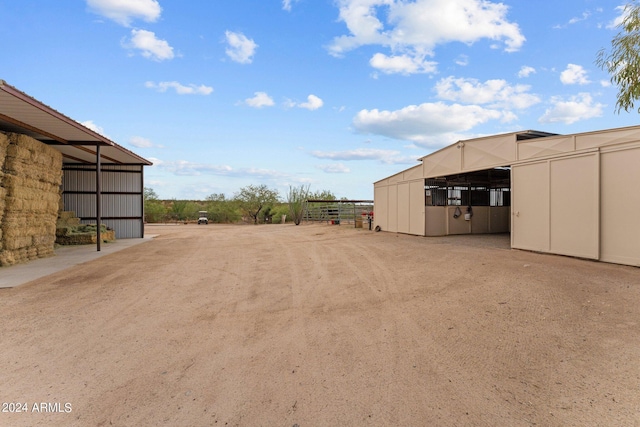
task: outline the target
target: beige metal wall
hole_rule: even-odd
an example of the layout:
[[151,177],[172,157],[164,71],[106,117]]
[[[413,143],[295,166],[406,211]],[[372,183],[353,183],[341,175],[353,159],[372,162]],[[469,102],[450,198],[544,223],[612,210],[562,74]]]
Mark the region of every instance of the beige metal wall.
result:
[[603,150],[600,157],[601,161],[601,226],[600,233],[601,239],[600,246],[601,260],[609,262],[640,266],[640,192],[638,188],[640,183],[640,146],[634,145],[626,147]]
[[550,252],[554,253],[595,259],[599,258],[599,153],[556,159],[549,161],[550,173]]
[[409,233],[410,227],[410,216],[411,212],[410,205],[410,198],[409,183],[402,183],[397,185],[397,232],[404,233]]
[[374,186],[374,227],[378,225],[381,229],[391,231],[388,228],[389,204],[388,199],[388,186]]
[[465,141],[461,141],[422,158],[423,163],[422,174],[425,178],[455,174],[467,171],[474,171],[509,165],[517,160],[517,154],[516,133],[482,138]]
[[530,250],[595,259],[599,259],[600,232],[600,186],[600,153],[594,152],[556,158],[520,165],[513,165],[512,170],[512,212],[513,216],[512,241],[513,248]]
[[419,235],[425,236],[425,228],[424,183],[424,179],[415,181],[395,183],[384,185],[379,185],[374,188],[375,205],[374,224],[385,231]]
[[424,236],[425,234],[425,183],[424,178],[420,180],[409,183],[409,211],[410,213],[409,218],[409,234]]

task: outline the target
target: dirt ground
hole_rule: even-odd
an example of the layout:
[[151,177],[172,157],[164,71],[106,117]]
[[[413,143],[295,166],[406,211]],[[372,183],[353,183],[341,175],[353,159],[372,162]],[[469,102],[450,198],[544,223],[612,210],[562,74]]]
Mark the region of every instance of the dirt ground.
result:
[[220,226],[148,226],[146,231],[158,238],[12,289],[0,289],[0,426],[10,426],[384,426],[640,426],[640,269],[509,249],[508,236],[469,236],[425,238],[321,224],[311,225]]

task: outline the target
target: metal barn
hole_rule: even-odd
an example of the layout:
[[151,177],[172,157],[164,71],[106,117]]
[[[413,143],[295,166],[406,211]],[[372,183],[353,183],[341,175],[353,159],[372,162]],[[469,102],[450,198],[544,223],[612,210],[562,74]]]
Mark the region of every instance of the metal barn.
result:
[[62,196],[65,210],[74,211],[84,224],[100,222],[115,230],[117,238],[137,238],[144,237],[144,207],[143,200],[144,178],[144,166],[148,166],[152,163],[15,88],[0,79],[0,130],[27,135],[60,151],[63,156],[63,173]]
[[635,215],[640,209],[640,193],[634,187],[640,183],[640,126],[569,135],[559,135],[535,131],[525,131],[460,141],[420,159],[420,164],[374,183],[375,224],[384,231],[429,236],[511,232],[511,248],[571,256],[640,267],[640,225]]

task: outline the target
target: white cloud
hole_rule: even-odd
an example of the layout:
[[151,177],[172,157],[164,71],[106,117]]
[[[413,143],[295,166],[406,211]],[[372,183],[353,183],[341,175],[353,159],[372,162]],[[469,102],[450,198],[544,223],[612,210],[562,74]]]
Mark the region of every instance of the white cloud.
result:
[[460,66],[467,66],[469,63],[469,58],[468,56],[463,54],[464,55],[460,55],[455,61],[456,64]]
[[546,110],[544,114],[539,120],[540,123],[560,123],[571,124],[579,121],[602,116],[604,104],[595,103],[589,93],[581,93],[566,100],[561,97],[551,97],[551,107]]
[[248,64],[252,62],[256,50],[258,46],[252,39],[247,38],[244,34],[229,31],[225,31],[225,35],[228,46],[225,51],[226,53],[233,61],[244,64]]
[[435,73],[437,69],[437,62],[430,61],[426,61],[424,57],[411,56],[406,54],[389,56],[381,53],[376,53],[370,60],[370,65],[374,68],[379,70],[386,74],[398,73],[408,75],[418,73]]
[[138,136],[134,136],[130,138],[129,143],[133,146],[137,148],[150,148],[154,147],[154,144],[149,139],[142,137]]
[[522,66],[518,73],[518,77],[523,78],[529,77],[531,74],[535,74],[536,73],[536,69],[530,66]]
[[162,9],[156,0],[87,0],[87,5],[91,11],[114,21],[121,25],[128,27],[134,19],[141,19],[147,22],[154,22],[158,20],[161,14]]
[[449,105],[440,102],[436,103],[426,103],[418,105],[411,105],[396,111],[362,110],[353,118],[353,127],[361,133],[382,135],[391,138],[411,141],[422,146],[429,146],[442,143],[441,136],[468,130],[477,125],[493,120],[510,121],[516,117],[511,113],[492,109],[488,109],[475,105],[461,105],[457,104]]
[[321,108],[324,104],[323,100],[315,95],[311,94],[307,97],[307,102],[301,103],[296,103],[289,100],[284,104],[288,107],[297,107],[307,109],[312,111]]
[[161,61],[175,58],[174,57],[173,48],[169,45],[167,41],[159,39],[156,37],[155,33],[150,31],[133,29],[131,32],[131,40],[123,45],[126,47],[140,50],[143,57],[157,61]]
[[283,0],[282,3],[283,10],[290,11],[291,11],[292,3],[295,2],[300,1],[298,0]]
[[336,163],[338,164],[320,165],[316,167],[326,173],[349,173],[350,169],[344,165],[340,163]]
[[87,120],[80,123],[82,125],[99,134],[106,137],[106,138],[110,138],[105,132],[103,128],[100,126],[96,124],[91,120]]
[[184,160],[168,161],[164,161],[154,158],[153,160],[154,166],[165,170],[176,175],[183,176],[195,176],[208,175],[238,177],[265,178],[267,179],[288,177],[288,175],[279,171],[257,168],[234,168],[228,165],[219,165],[195,162]]
[[540,98],[538,96],[528,93],[530,86],[526,85],[511,85],[504,80],[488,80],[482,83],[475,79],[469,79],[449,77],[439,81],[435,87],[438,97],[445,100],[474,104],[486,104],[494,108],[507,108],[524,109],[540,102]]
[[583,12],[581,16],[571,18],[566,24],[559,25],[555,25],[554,28],[557,29],[561,29],[566,28],[571,25],[573,25],[579,22],[587,20],[592,14],[592,12],[587,10],[587,11]]
[[274,105],[274,101],[267,93],[263,92],[255,92],[253,98],[248,98],[243,102],[247,105],[256,108],[269,107]]
[[577,84],[582,85],[589,84],[590,82],[587,77],[587,73],[582,66],[574,64],[568,64],[567,69],[562,72],[560,76],[560,79],[563,84]]
[[200,95],[208,95],[213,92],[213,88],[208,86],[202,85],[196,86],[198,85],[191,84],[187,86],[175,81],[154,83],[156,82],[147,81],[144,86],[151,89],[155,89],[159,92],[165,92],[169,89],[174,89],[177,94],[182,95],[189,95],[193,94]]
[[407,74],[419,72],[435,72],[435,63],[424,60],[428,56],[433,56],[435,47],[450,42],[459,42],[470,44],[482,39],[487,39],[503,43],[507,52],[518,51],[525,40],[518,25],[507,20],[508,7],[501,3],[496,3],[486,0],[417,0],[413,1],[393,0],[339,0],[339,19],[345,23],[350,34],[336,37],[328,48],[330,53],[335,56],[341,56],[349,51],[365,45],[377,45],[390,49],[391,56],[381,53],[375,54],[370,63],[385,72],[397,72]]
[[407,157],[400,156],[400,152],[393,150],[389,150],[366,148],[357,148],[359,149],[340,151],[313,151],[309,154],[316,158],[323,159],[349,161],[372,160],[376,160],[382,163],[389,164],[409,164],[414,163],[417,161],[415,157]]
[[616,18],[607,25],[606,28],[611,29],[615,29],[622,24],[622,23],[627,16],[629,11],[624,5],[622,5],[615,8],[615,9],[619,14]]

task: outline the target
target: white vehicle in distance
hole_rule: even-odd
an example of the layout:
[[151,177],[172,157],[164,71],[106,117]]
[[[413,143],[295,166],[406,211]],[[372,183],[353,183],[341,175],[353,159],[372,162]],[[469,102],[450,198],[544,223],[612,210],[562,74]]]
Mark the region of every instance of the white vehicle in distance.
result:
[[198,225],[203,224],[207,225],[208,224],[207,211],[199,211],[198,224]]

